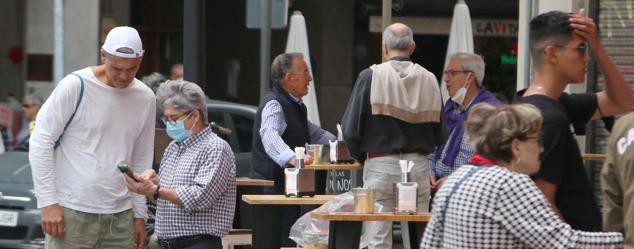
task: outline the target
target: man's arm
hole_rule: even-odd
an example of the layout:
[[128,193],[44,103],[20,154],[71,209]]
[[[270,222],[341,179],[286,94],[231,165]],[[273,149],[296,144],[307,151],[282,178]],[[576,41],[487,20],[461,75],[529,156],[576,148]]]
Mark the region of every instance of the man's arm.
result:
[[557,190],[557,185],[554,184],[547,181],[542,178],[536,178],[535,181],[536,186],[539,188],[546,198],[549,203],[551,208],[561,221],[565,222],[565,219],[556,205],[555,198]]
[[[30,146],[29,159],[32,170],[32,174],[34,186],[34,191],[37,198],[37,206],[42,209],[41,220],[43,231],[47,234],[54,236],[64,236],[64,223],[62,209],[58,204],[55,182],[55,178],[56,170],[54,152],[54,145],[62,133],[66,124],[75,110],[80,91],[80,80],[75,76],[66,76],[57,86],[43,105],[37,115],[35,128],[29,142]],[[59,146],[64,147],[63,141]]]
[[287,126],[282,108],[279,102],[275,100],[271,100],[265,104],[261,114],[261,123],[259,131],[266,154],[277,163],[280,167],[284,167],[288,163],[294,163],[293,161],[295,155],[293,150],[285,143],[281,137]]
[[363,118],[364,104],[367,99],[369,99],[369,86],[371,83],[372,77],[372,73],[371,69],[366,69],[359,75],[353,89],[342,120],[342,127],[343,137],[352,156],[360,162],[364,162],[366,158],[366,152],[361,151],[361,144],[363,137]]
[[309,121],[308,123],[308,127],[310,136],[310,142],[313,144],[319,144],[328,145],[330,140],[336,140],[336,137],[331,133],[314,124]]
[[[36,125],[30,138],[30,146],[29,159],[31,166],[35,194],[38,200],[38,208],[45,207],[57,203],[55,180],[55,167],[54,144],[63,132],[65,124],[67,123],[75,109],[80,90],[80,80],[74,76],[66,76],[58,85],[43,105],[38,113],[36,120]],[[64,147],[63,141],[59,147]],[[69,127],[73,127],[71,122]]]
[[598,109],[593,116],[594,120],[607,116],[611,116],[616,114],[620,114],[631,110],[634,105],[634,96],[629,86],[618,69],[609,56],[602,44],[595,24],[592,19],[585,17],[582,9],[579,14],[571,15],[570,23],[575,33],[583,37],[588,43],[605,79],[605,89],[597,94],[598,102]]
[[[152,167],[154,144],[155,128],[156,106],[156,102],[155,98],[151,98],[147,103],[148,107],[144,120],[144,124],[141,133],[135,142],[133,154],[132,152],[131,166],[134,172],[144,172]],[[138,218],[147,219],[147,209],[145,197],[135,193],[131,193],[134,213],[134,218]]]

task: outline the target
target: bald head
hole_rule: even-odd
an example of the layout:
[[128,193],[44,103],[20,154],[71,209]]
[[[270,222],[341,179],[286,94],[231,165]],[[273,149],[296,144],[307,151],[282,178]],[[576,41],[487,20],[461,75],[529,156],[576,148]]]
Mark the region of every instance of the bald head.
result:
[[393,23],[387,27],[383,33],[383,42],[387,47],[388,50],[409,51],[414,43],[413,38],[413,33],[411,29],[406,25],[402,23]]

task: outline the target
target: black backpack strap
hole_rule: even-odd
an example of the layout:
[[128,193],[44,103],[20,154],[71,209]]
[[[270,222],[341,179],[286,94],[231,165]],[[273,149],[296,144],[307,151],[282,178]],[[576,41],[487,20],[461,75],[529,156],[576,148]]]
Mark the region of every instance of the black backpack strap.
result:
[[84,91],[84,82],[82,77],[78,74],[74,72],[70,74],[73,75],[79,78],[80,82],[80,92],[79,97],[77,101],[75,109],[69,119],[66,123],[62,132],[56,141],[55,140],[54,149],[55,149],[60,146],[61,139],[64,133],[74,118],[77,111],[81,102],[82,102]]

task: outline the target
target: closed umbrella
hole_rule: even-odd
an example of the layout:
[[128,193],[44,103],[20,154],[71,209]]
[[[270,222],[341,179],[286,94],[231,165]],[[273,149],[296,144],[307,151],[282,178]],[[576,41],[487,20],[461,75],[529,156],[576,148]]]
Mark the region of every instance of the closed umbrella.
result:
[[[285,53],[296,52],[301,53],[306,61],[310,75],[313,76],[309,50],[305,18],[299,11],[295,11],[291,17]],[[320,121],[316,93],[314,85],[314,76],[313,79],[309,84],[309,90],[307,95],[302,98],[303,102],[307,109],[308,120],[316,125],[320,126]]]
[[[474,53],[473,42],[473,37],[471,20],[468,6],[467,5],[464,0],[459,0],[454,7],[452,21],[445,62],[443,70],[445,70],[449,61],[449,55],[459,52]],[[443,73],[441,87],[441,93],[444,102],[449,98]]]

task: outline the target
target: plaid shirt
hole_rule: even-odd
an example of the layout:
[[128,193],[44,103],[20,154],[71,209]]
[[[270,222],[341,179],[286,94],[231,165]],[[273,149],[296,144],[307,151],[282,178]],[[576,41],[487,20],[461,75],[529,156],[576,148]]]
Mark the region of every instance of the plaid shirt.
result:
[[[461,166],[467,164],[471,158],[475,153],[473,149],[469,139],[466,133],[464,133],[464,137],[461,138],[460,149],[454,161],[454,165],[445,165],[443,162],[446,156],[447,144],[449,144],[449,140],[443,145],[442,153],[439,159],[435,160],[436,156],[436,152],[432,153],[427,157],[428,159],[430,170],[430,175],[438,178],[448,176],[455,170]],[[454,133],[453,130],[448,139],[458,139],[454,137]]]
[[235,171],[235,164],[234,155],[229,145],[207,127],[203,131],[188,138],[181,142],[172,141],[167,148],[161,163],[159,185],[164,188],[175,189],[178,197],[182,203],[181,207],[164,199],[158,199],[156,215],[156,232],[158,237],[162,239],[168,239],[185,236],[207,234],[219,237],[226,235],[231,228],[234,216],[236,196]]
[[[623,237],[621,233],[593,233],[574,230],[567,224],[560,221],[549,205],[546,199],[534,183],[528,176],[512,172],[504,167],[494,166],[475,171],[471,176],[464,178],[477,166],[465,165],[454,172],[444,183],[435,198],[433,204],[432,218],[427,227],[421,243],[421,248],[623,248]],[[454,190],[449,200],[446,205],[446,197]],[[445,216],[443,220],[443,210]]]

